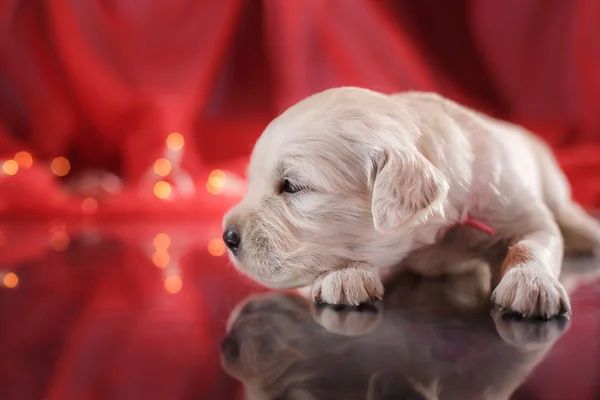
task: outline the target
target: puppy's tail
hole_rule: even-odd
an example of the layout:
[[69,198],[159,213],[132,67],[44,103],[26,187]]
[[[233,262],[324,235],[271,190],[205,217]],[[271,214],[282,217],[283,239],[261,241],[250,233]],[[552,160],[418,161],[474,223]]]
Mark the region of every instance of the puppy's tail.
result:
[[588,214],[576,203],[572,202],[563,206],[560,211],[556,214],[556,219],[563,236],[565,245],[565,252],[570,253],[594,253],[600,251],[600,224]]
[[553,214],[562,233],[565,245],[565,253],[593,253],[600,251],[600,223],[592,217],[578,204],[572,200],[569,182],[555,159],[549,147],[540,141],[535,139],[534,147],[539,164],[545,202]]

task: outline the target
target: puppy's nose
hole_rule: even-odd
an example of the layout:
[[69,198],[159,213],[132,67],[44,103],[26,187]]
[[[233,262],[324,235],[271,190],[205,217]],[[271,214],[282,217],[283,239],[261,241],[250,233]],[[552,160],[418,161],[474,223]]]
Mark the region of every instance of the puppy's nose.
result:
[[232,332],[224,338],[221,344],[221,351],[226,360],[230,361],[235,361],[239,355],[240,349],[239,343],[233,332]]
[[230,227],[225,230],[223,236],[223,240],[229,249],[235,254],[240,246],[241,240],[239,233],[235,227]]

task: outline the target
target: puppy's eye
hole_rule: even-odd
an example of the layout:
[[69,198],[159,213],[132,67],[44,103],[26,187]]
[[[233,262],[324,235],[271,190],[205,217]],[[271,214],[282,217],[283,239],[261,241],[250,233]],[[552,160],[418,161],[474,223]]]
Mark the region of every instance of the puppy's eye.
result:
[[303,187],[293,184],[288,180],[286,179],[283,184],[282,191],[286,193],[290,193],[291,194],[296,193],[302,190],[304,188]]

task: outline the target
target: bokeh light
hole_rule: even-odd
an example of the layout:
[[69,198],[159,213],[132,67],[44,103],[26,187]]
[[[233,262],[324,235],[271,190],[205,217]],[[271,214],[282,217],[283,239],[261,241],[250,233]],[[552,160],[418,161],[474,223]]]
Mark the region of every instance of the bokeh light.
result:
[[67,249],[70,243],[70,237],[66,232],[61,230],[57,230],[51,234],[50,241],[50,245],[54,250],[59,251],[63,251]]
[[88,214],[93,214],[97,212],[98,208],[98,202],[96,199],[92,198],[87,198],[82,201],[81,208],[83,213]]
[[51,233],[54,232],[62,230],[66,230],[66,225],[64,221],[59,219],[54,219],[49,222],[49,230]]
[[160,176],[164,177],[170,174],[172,167],[170,161],[165,158],[159,158],[161,159],[156,160],[153,166],[153,169],[156,174]]
[[18,276],[14,273],[13,272],[9,272],[4,275],[4,276],[2,280],[2,283],[5,287],[10,288],[15,288],[18,284],[19,280]]
[[159,250],[154,253],[154,254],[152,258],[152,261],[155,266],[159,268],[165,268],[169,265],[170,261],[170,257],[168,253],[169,252]]
[[215,195],[222,193],[223,189],[222,187],[216,187],[212,185],[211,185],[210,181],[207,181],[206,186],[207,191],[212,194]]
[[155,196],[159,198],[164,199],[168,198],[171,194],[172,191],[171,186],[168,182],[164,181],[160,181],[155,184],[154,188],[154,192]]
[[178,151],[182,149],[185,141],[183,135],[179,134],[181,133],[174,132],[169,135],[166,140],[167,147],[171,150],[176,151]]
[[225,252],[226,249],[225,244],[221,238],[217,238],[210,240],[208,244],[207,249],[209,253],[210,254],[214,256],[222,256]]
[[210,172],[206,185],[206,188],[208,192],[214,195],[217,195],[223,192],[227,179],[226,173],[223,171],[218,169]]
[[174,294],[179,292],[181,290],[182,286],[182,281],[180,277],[176,275],[171,275],[166,278],[164,282],[164,286],[167,292]]
[[25,151],[21,151],[21,152],[16,153],[13,159],[17,162],[20,168],[29,168],[32,166],[33,162],[33,158],[32,158],[31,154]]
[[165,233],[158,233],[155,237],[153,241],[155,248],[164,250],[168,249],[171,243],[171,240],[169,236]]
[[69,173],[70,169],[70,162],[64,157],[57,157],[52,160],[51,165],[51,171],[57,176],[61,177],[65,176]]
[[7,160],[3,163],[2,168],[3,172],[8,175],[14,175],[18,172],[19,166],[17,162],[13,160]]
[[209,175],[208,181],[210,185],[216,188],[222,188],[225,186],[226,182],[226,174],[224,171],[220,170],[213,170]]

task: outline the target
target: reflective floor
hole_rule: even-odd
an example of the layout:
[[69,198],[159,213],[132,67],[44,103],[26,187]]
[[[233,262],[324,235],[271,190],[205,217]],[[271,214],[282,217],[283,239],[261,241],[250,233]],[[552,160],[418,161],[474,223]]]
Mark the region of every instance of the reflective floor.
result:
[[0,224],[0,400],[191,399],[558,399],[583,400],[600,398],[600,280],[600,261],[590,258],[566,260],[562,281],[571,293],[574,318],[542,322],[513,320],[489,311],[488,300],[494,273],[483,267],[467,274],[430,281],[403,273],[388,285],[384,302],[358,309],[317,306],[291,293],[268,293],[237,274],[223,253],[219,223],[191,224],[151,224],[135,223],[99,227],[91,223],[72,225],[61,220],[41,224]]

